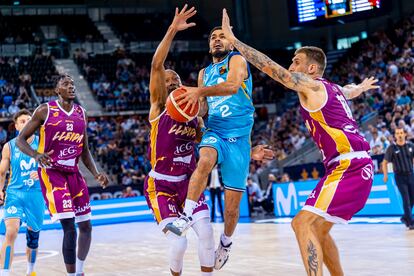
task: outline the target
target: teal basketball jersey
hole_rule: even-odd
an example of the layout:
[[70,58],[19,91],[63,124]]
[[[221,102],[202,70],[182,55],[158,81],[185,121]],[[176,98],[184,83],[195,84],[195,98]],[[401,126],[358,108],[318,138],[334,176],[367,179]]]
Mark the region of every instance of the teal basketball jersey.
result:
[[[247,63],[248,77],[242,84],[236,94],[225,96],[209,96],[206,98],[209,109],[208,119],[206,124],[207,128],[215,132],[222,138],[232,138],[250,135],[254,120],[253,118],[254,108],[252,100],[252,78],[249,66]],[[237,52],[231,52],[220,62],[211,64],[204,69],[203,82],[204,86],[212,86],[226,81],[229,70],[230,60],[234,55],[241,55]]]
[[[8,142],[10,150],[10,171],[9,180],[8,184],[7,189],[20,189],[24,188],[29,189],[41,189],[39,180],[35,180],[30,177],[30,173],[37,173],[38,165],[34,158],[32,158],[20,151],[16,144],[16,137]],[[34,136],[34,138],[30,145],[33,149],[38,150],[39,140],[38,136]]]

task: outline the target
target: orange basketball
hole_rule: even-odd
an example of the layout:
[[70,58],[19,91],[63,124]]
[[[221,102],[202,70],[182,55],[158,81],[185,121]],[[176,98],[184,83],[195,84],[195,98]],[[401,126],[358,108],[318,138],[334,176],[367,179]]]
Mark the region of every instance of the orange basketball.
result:
[[168,97],[166,102],[166,106],[167,112],[170,117],[176,121],[181,122],[186,122],[190,121],[195,118],[198,114],[200,107],[200,103],[198,100],[197,104],[192,113],[191,114],[189,109],[185,112],[183,111],[186,105],[186,103],[184,104],[178,105],[176,100],[175,99],[180,95],[186,92],[187,92],[184,88],[180,87],[171,92]]

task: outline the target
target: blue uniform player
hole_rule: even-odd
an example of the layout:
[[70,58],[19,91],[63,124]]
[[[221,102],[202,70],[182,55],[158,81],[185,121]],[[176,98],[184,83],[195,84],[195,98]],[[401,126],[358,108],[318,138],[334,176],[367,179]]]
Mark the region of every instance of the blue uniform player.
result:
[[[15,239],[17,237],[21,222],[25,220],[27,224],[27,230],[26,234],[27,242],[27,246],[26,253],[28,262],[26,275],[32,276],[36,275],[34,269],[37,253],[39,235],[43,222],[45,207],[37,172],[38,165],[34,159],[22,153],[16,145],[16,138],[6,143],[3,148],[0,166],[0,200],[4,202],[4,217],[6,228],[6,234],[1,251],[1,276],[8,275],[10,270],[13,257]],[[21,130],[31,118],[31,113],[26,110],[22,110],[15,114],[14,119],[15,126],[17,131]],[[31,136],[28,141],[33,149],[38,149],[39,139],[37,136]],[[4,190],[6,171],[10,171],[7,187],[5,200],[3,191]]]
[[221,166],[222,178],[225,189],[225,212],[224,217],[225,225],[216,254],[215,269],[221,269],[228,259],[232,242],[231,238],[237,225],[239,214],[239,205],[246,186],[250,159],[262,160],[272,158],[274,153],[263,146],[257,146],[251,152],[250,136],[253,124],[254,107],[252,101],[252,79],[248,63],[239,53],[233,51],[233,47],[226,38],[220,26],[211,31],[209,38],[209,46],[214,62],[199,72],[198,88],[184,87],[188,91],[177,98],[178,104],[187,103],[185,110],[194,108],[198,100],[202,99],[202,111],[208,104],[208,119],[206,124],[207,128],[200,145],[200,158],[195,171],[191,177],[183,215],[172,223],[167,225],[167,229],[178,235],[184,235],[191,225],[193,211],[197,206],[197,200],[206,187],[208,176],[217,162]]

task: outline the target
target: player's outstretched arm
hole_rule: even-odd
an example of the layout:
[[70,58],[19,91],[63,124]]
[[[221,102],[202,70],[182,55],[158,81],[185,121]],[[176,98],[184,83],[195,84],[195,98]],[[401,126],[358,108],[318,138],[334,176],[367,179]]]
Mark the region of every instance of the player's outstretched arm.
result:
[[6,178],[6,174],[9,169],[10,165],[10,148],[9,143],[6,143],[3,148],[2,153],[2,157],[0,163],[0,204],[3,204],[4,200],[4,195],[3,191],[5,184]]
[[322,84],[303,73],[291,72],[281,66],[259,51],[243,43],[236,38],[230,26],[230,20],[225,9],[223,9],[222,29],[226,37],[234,46],[247,60],[249,62],[275,80],[279,82],[288,88],[301,93],[307,93],[318,92],[322,88]]
[[52,161],[49,155],[53,152],[44,153],[40,153],[33,149],[32,148],[27,141],[33,134],[34,136],[35,131],[39,129],[46,119],[48,112],[48,108],[47,104],[41,104],[35,111],[31,119],[19,134],[17,138],[16,143],[17,147],[25,154],[31,157],[36,159],[36,160],[42,167],[49,166]]
[[[198,115],[200,117],[204,117],[208,112],[208,105],[205,97],[201,97],[200,100],[200,109]],[[205,69],[206,68],[204,68],[200,70],[198,76],[198,87],[202,87],[204,86],[203,77]]]
[[371,77],[369,78],[365,78],[361,84],[357,85],[353,84],[349,84],[342,87],[342,92],[346,98],[347,99],[351,99],[355,98],[359,96],[363,93],[371,89],[377,89],[381,86],[377,85],[375,85],[378,81],[378,79],[373,78],[375,77]]
[[151,105],[149,117],[150,120],[155,119],[159,115],[165,104],[167,94],[164,63],[168,54],[172,42],[177,32],[195,26],[195,23],[187,23],[186,21],[191,17],[195,15],[197,11],[193,7],[187,10],[187,3],[180,12],[176,7],[174,18],[164,37],[158,46],[152,60],[151,67],[149,90],[150,90],[150,101]]
[[[86,167],[91,173],[101,186],[104,188],[108,185],[109,181],[109,180],[108,176],[104,173],[100,172],[99,173],[95,163],[95,162],[91,153],[89,149],[88,141],[88,137],[86,127],[85,128],[85,129],[83,141],[83,145],[81,157],[82,161]],[[88,121],[86,116],[85,114],[86,119],[86,123]]]

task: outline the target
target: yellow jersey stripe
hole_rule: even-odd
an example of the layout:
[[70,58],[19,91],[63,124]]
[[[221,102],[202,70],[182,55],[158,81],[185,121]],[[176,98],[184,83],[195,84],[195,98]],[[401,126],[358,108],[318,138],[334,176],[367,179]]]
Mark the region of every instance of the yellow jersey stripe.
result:
[[155,188],[155,179],[151,177],[148,177],[148,186],[147,190],[148,196],[150,200],[151,206],[157,223],[159,223],[163,220],[162,219],[158,203],[157,196]]
[[342,179],[343,175],[349,167],[351,163],[351,160],[341,160],[339,164],[327,177],[322,187],[314,207],[326,212],[334,196],[339,183]]
[[51,216],[57,214],[53,191],[52,189],[52,185],[50,181],[45,168],[41,168],[41,177],[42,181],[45,186],[46,190],[46,197],[48,201],[48,208]]
[[159,118],[156,120],[151,122],[150,142],[151,152],[151,158],[150,162],[152,167],[152,169],[154,169],[157,162],[156,157],[156,145],[158,132]]
[[348,153],[352,151],[352,148],[350,143],[347,137],[343,131],[341,130],[330,127],[326,122],[322,113],[322,111],[319,111],[315,112],[309,112],[310,116],[316,121],[319,122],[320,126],[324,129],[333,140],[335,142],[337,151],[341,154]]
[[44,153],[45,147],[45,126],[41,126],[40,131],[39,143],[38,148],[38,152],[40,153]]

